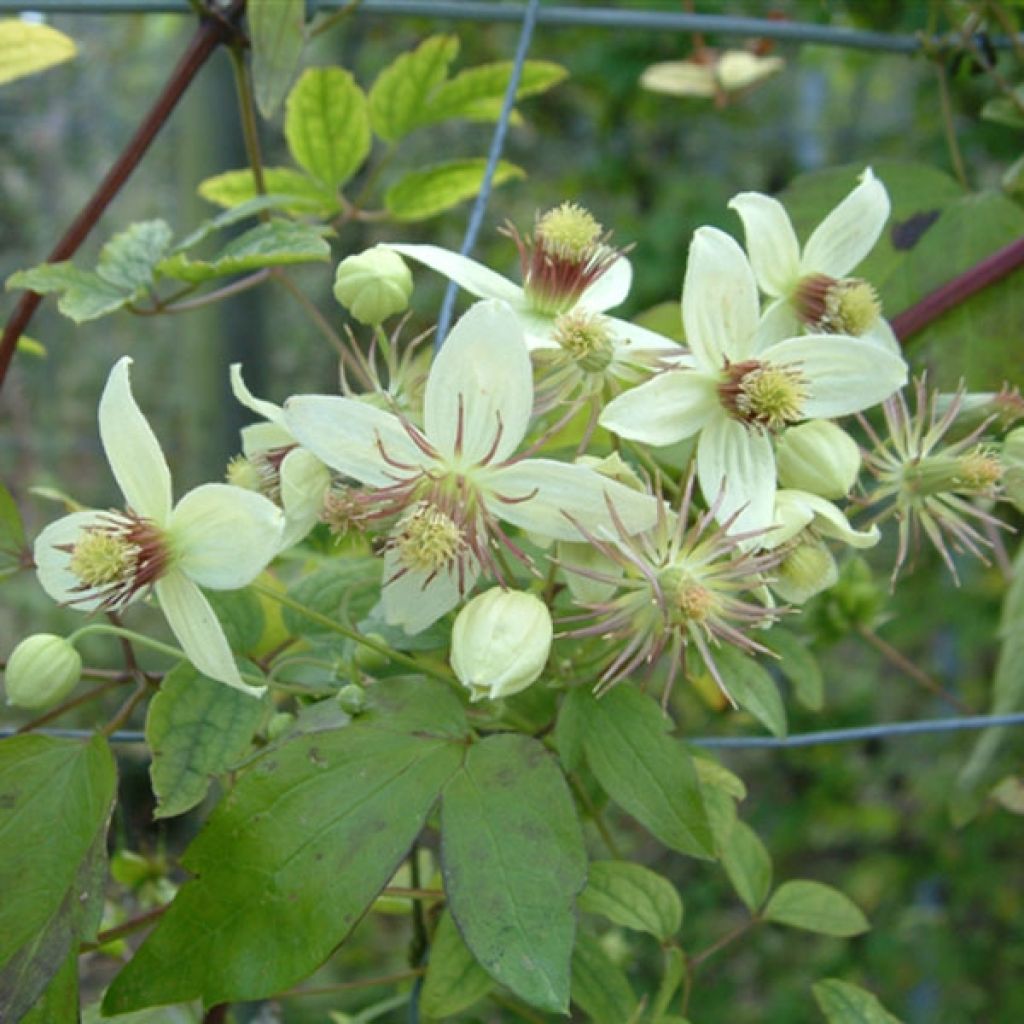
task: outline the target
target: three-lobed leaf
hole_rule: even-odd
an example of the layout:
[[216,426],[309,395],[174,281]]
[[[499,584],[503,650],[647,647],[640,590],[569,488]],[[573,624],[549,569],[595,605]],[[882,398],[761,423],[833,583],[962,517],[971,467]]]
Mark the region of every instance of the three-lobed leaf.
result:
[[774,923],[836,937],[851,937],[867,931],[870,926],[862,911],[844,894],[826,884],[805,880],[784,882],[773,894],[762,914],[763,919]]
[[589,913],[599,914],[618,925],[650,934],[662,942],[667,941],[678,932],[683,920],[683,903],[674,886],[665,878],[642,865],[624,861],[595,861],[590,863],[587,885],[579,897],[579,908]]
[[[485,177],[487,162],[485,158],[470,158],[440,164],[406,173],[385,192],[384,202],[386,209],[398,221],[412,222],[432,217],[476,195],[479,191]],[[491,184],[496,187],[509,181],[525,177],[525,172],[517,166],[506,161],[498,161]]]

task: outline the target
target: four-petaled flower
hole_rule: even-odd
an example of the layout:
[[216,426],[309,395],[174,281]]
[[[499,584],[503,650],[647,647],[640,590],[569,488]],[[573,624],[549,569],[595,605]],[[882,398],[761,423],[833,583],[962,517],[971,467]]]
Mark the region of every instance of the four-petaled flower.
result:
[[127,506],[125,510],[75,512],[48,525],[37,538],[33,552],[41,585],[54,600],[85,610],[116,611],[153,590],[169,624],[186,655],[202,673],[256,696],[263,690],[243,683],[222,629],[200,586],[216,589],[243,588],[259,574],[278,551],[283,525],[282,513],[263,496],[225,484],[205,484],[193,489],[172,507],[171,474],[156,438],[132,396],[129,378],[130,357],[123,357],[112,369],[99,404],[99,425],[102,444]]

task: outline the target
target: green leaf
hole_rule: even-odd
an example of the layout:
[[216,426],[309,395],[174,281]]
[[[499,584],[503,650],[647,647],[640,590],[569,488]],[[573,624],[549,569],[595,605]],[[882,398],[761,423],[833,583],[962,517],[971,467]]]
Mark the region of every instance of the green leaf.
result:
[[761,643],[779,656],[781,660],[777,664],[782,673],[792,685],[795,696],[809,711],[820,711],[824,704],[824,681],[819,663],[807,646],[794,634],[775,625],[760,638]]
[[252,228],[228,243],[213,260],[193,260],[182,253],[176,253],[159,263],[156,269],[161,275],[195,283],[266,267],[324,261],[329,258],[330,248],[318,228],[284,220],[272,220]]
[[575,772],[583,760],[583,742],[586,726],[586,713],[585,704],[588,699],[584,688],[573,690],[566,694],[559,708],[554,735],[556,748],[564,770],[568,773]]
[[446,910],[441,917],[431,943],[429,961],[420,1000],[420,1010],[429,1017],[445,1018],[468,1008],[494,988],[494,982],[473,957],[458,931],[450,912]]
[[231,649],[237,654],[250,654],[260,645],[265,624],[265,615],[259,598],[250,588],[231,591],[205,591],[204,594],[214,611],[222,627]]
[[871,992],[850,983],[837,979],[825,979],[812,985],[813,995],[829,1024],[901,1024],[900,1020],[888,1012]]
[[47,358],[47,351],[44,345],[36,339],[23,334],[18,338],[17,345],[17,351],[22,352],[33,357],[43,359]]
[[754,913],[762,906],[771,888],[772,864],[770,856],[762,841],[750,827],[740,820],[735,820],[728,832],[720,841],[720,857],[724,868],[737,894],[750,911]]
[[587,760],[598,781],[612,799],[669,848],[700,858],[714,858],[713,842],[696,771],[691,758],[681,743],[667,734],[670,724],[654,700],[626,686],[618,686],[598,700],[588,696],[584,704],[587,726],[583,744]]
[[470,951],[492,977],[532,1006],[558,1013],[568,1010],[571,957],[575,928],[574,902],[586,879],[586,857],[582,833],[567,785],[556,763],[539,742],[519,734],[497,734],[470,747],[465,763],[445,788],[442,803],[442,869],[449,906]]
[[113,236],[101,249],[97,266],[97,274],[108,283],[130,295],[134,295],[141,289],[152,285],[155,266],[166,253],[172,238],[172,232],[170,227],[163,219],[133,223],[125,230]]
[[213,778],[237,764],[250,748],[252,738],[266,711],[265,703],[200,674],[190,664],[181,663],[166,676],[150,704],[146,721],[146,741],[152,752],[150,776],[158,804],[153,816],[160,818],[182,814],[202,801]]
[[305,71],[289,94],[286,105],[284,132],[292,156],[299,165],[329,189],[334,190],[344,185],[363,163],[370,152],[371,136],[368,107],[366,97],[350,73],[340,68],[310,68]]
[[442,787],[462,759],[462,747],[445,741],[378,730],[362,719],[342,729],[301,736],[272,749],[250,764],[184,855],[182,865],[198,877],[184,885],[167,912],[107,993],[103,1010],[109,1014],[201,997],[207,1005],[262,998],[290,987],[310,974],[342,941],[392,875],[422,828]]
[[26,546],[23,522],[18,508],[10,492],[0,483],[0,573],[15,572],[21,565]]
[[6,285],[8,289],[23,288],[42,294],[60,293],[57,310],[79,324],[121,309],[132,297],[94,272],[83,270],[68,262],[49,264],[42,264],[30,269],[16,272],[7,279]]
[[734,773],[724,767],[704,750],[695,747],[694,754],[694,763],[702,788],[712,787],[719,790],[726,794],[734,800],[741,801],[747,797],[747,789],[742,780]]
[[47,25],[28,22],[16,19],[0,19],[0,84],[38,73],[74,57],[77,51],[74,41],[63,33]]
[[686,1024],[682,1019],[667,1015],[667,1009],[686,975],[686,959],[681,949],[676,946],[672,946],[665,950],[662,977],[651,1008],[651,1020],[656,1024],[669,1024],[673,1021],[681,1021]]
[[1020,104],[1024,99],[1024,87],[1019,86],[1014,90],[1016,101],[1009,96],[997,96],[986,101],[981,110],[981,117],[986,120],[1019,130],[1024,129],[1024,114],[1021,110]]
[[0,1020],[18,1021],[35,1003],[81,941],[94,939],[102,912],[106,865],[106,834],[116,789],[115,765],[105,740],[99,736],[87,743],[27,735],[0,742],[0,921]]
[[288,91],[297,70],[305,42],[305,0],[248,0],[247,11],[252,52],[252,72],[256,103],[265,119],[273,117]]
[[[423,220],[436,215],[477,194],[483,182],[487,161],[483,157],[453,161],[407,173],[387,190],[384,200],[385,207],[395,219],[406,222]],[[492,181],[495,187],[508,181],[525,177],[525,172],[516,165],[499,160]]]
[[740,707],[754,716],[776,737],[784,737],[787,731],[787,720],[785,708],[775,682],[765,668],[749,656],[732,647],[722,645],[714,651],[715,662],[727,689]]
[[664,942],[677,933],[682,924],[683,904],[675,888],[668,880],[642,865],[623,861],[595,861],[590,864],[587,885],[579,899],[579,910],[602,915],[614,923],[631,929],[645,932]]
[[832,887],[815,881],[798,880],[784,883],[775,891],[764,910],[763,920],[836,937],[851,937],[867,931],[871,927],[860,909],[845,895]]
[[613,962],[594,937],[581,932],[577,937],[571,960],[571,1001],[581,1008],[595,1024],[623,1024],[631,1019],[637,1004],[636,996],[623,969]]
[[[291,168],[270,167],[263,169],[264,183],[268,194],[283,211],[293,214],[305,214],[328,217],[340,212],[340,200],[335,192],[326,188],[303,173]],[[229,209],[260,198],[251,169],[239,169],[225,172],[205,179],[198,186],[198,195],[210,202]]]
[[415,51],[401,55],[378,75],[369,93],[369,110],[373,130],[385,141],[394,142],[418,127],[424,111],[428,109],[433,92],[446,81],[449,66],[458,53],[459,42],[456,36],[435,36],[427,38]]
[[[493,121],[499,118],[514,62],[502,61],[477,66],[462,71],[436,89],[418,119],[419,126],[457,118],[475,121]],[[516,93],[517,100],[545,92],[568,77],[568,71],[560,65],[544,61],[528,61],[524,64]]]
[[[380,559],[366,557],[338,559],[307,575],[287,591],[289,597],[314,611],[326,616],[352,623],[357,622],[367,614],[378,597],[382,566]],[[330,631],[299,612],[284,606],[281,613],[285,627],[292,635],[312,635]]]
[[63,965],[53,977],[42,994],[31,1009],[21,1020],[21,1024],[78,1024],[79,1016],[78,959],[79,954],[77,949],[72,949],[67,956]]

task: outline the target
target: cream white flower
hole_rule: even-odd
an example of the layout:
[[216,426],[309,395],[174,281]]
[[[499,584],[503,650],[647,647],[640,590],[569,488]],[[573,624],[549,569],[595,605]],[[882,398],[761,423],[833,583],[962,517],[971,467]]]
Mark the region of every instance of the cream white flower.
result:
[[527,432],[534,400],[530,360],[518,318],[504,302],[489,301],[476,304],[461,318],[434,361],[426,383],[422,431],[405,418],[347,397],[297,396],[285,403],[285,423],[293,436],[335,470],[366,485],[381,514],[398,516],[386,546],[383,603],[387,620],[415,634],[452,609],[471,588],[482,569],[502,581],[502,569],[494,554],[499,542],[515,553],[519,550],[502,529],[501,521],[552,539],[581,540],[569,517],[598,530],[612,526],[609,502],[629,529],[637,532],[653,524],[657,506],[651,495],[639,494],[584,467],[515,454]]
[[666,372],[615,399],[604,409],[600,424],[623,437],[653,445],[667,445],[699,433],[696,471],[705,500],[711,503],[724,490],[718,509],[719,522],[732,521],[735,533],[761,530],[771,526],[776,486],[776,471],[771,432],[808,418],[831,418],[859,411],[884,400],[906,381],[907,369],[902,357],[864,339],[824,334],[788,338],[759,348],[757,283],[743,251],[733,239],[715,228],[702,228],[695,232],[684,282],[682,317],[696,368]]
[[777,199],[755,192],[738,193],[729,203],[743,221],[748,254],[761,292],[773,300],[765,312],[762,328],[766,342],[794,336],[803,324],[809,331],[852,335],[874,340],[897,353],[900,347],[887,322],[882,317],[877,295],[869,282],[847,276],[874,248],[892,209],[886,189],[868,167],[851,193],[833,209],[811,234],[802,250],[787,212]]
[[99,425],[102,444],[127,506],[124,511],[79,510],[47,526],[35,541],[34,554],[40,584],[54,600],[85,610],[117,610],[153,590],[172,630],[188,658],[202,673],[255,696],[263,690],[243,683],[220,624],[200,588],[235,589],[254,580],[278,550],[283,524],[281,512],[263,496],[224,484],[201,484],[172,506],[170,471],[155,436],[134,400],[129,379],[130,358],[124,357],[112,369],[99,404]]
[[304,539],[318,521],[331,481],[330,471],[316,456],[300,447],[285,426],[283,410],[279,405],[252,396],[243,379],[240,364],[232,364],[230,370],[232,391],[239,403],[264,418],[266,422],[249,425],[241,430],[244,464],[232,463],[229,467],[229,481],[261,492],[281,507],[285,515],[285,525],[281,541],[282,551]]

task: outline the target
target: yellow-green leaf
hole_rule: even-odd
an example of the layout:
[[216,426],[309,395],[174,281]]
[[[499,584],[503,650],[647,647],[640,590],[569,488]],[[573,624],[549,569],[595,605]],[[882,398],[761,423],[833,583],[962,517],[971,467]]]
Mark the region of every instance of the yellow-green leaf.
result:
[[595,861],[590,863],[587,886],[579,897],[579,908],[589,913],[600,914],[612,922],[631,929],[645,932],[662,941],[670,939],[681,927],[683,915],[683,904],[674,886],[664,877],[641,865],[624,861]]
[[[337,195],[301,171],[283,167],[263,168],[264,183],[268,194],[277,198],[279,207],[288,213],[330,217],[339,211],[340,205]],[[246,168],[224,172],[206,179],[200,183],[197,190],[199,195],[210,202],[229,209],[257,198],[259,194],[251,170]]]
[[21,335],[18,340],[17,347],[18,351],[37,358],[47,358],[47,351],[45,347],[42,343],[35,339],[25,335]]
[[0,84],[40,72],[74,57],[77,51],[74,41],[63,33],[47,25],[14,19],[1,19],[0,24]]
[[[483,182],[487,161],[481,157],[444,163],[408,173],[388,189],[385,198],[385,206],[394,219],[405,222],[423,220],[438,214],[477,194]],[[496,187],[511,180],[525,177],[525,172],[516,165],[501,160],[494,171],[493,183]]]
[[900,1020],[888,1012],[871,992],[853,984],[837,979],[825,979],[812,985],[812,991],[820,1009],[830,1024],[901,1024]]
[[851,937],[867,931],[871,927],[860,909],[845,895],[832,887],[815,881],[798,880],[784,883],[775,891],[764,910],[762,919],[775,923],[836,937]]

